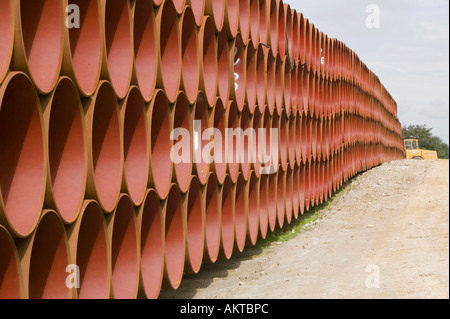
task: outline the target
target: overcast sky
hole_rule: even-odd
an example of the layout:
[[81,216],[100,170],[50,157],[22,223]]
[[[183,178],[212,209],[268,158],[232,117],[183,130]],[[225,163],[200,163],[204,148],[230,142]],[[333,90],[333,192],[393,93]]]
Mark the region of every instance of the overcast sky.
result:
[[[444,142],[449,143],[449,0],[304,0],[284,0],[313,23],[322,32],[343,42],[358,54],[361,59],[379,78],[398,104],[398,115],[402,125],[417,124],[425,124],[433,129],[433,134],[442,138]],[[372,4],[378,5],[380,12],[380,28],[368,28],[365,21],[371,13],[366,13],[366,7]]]

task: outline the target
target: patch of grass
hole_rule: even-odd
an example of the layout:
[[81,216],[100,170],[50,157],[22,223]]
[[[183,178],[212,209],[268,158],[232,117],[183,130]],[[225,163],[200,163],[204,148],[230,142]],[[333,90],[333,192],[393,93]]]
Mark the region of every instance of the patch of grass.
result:
[[253,248],[260,249],[264,249],[270,247],[273,243],[280,242],[286,242],[295,237],[302,232],[309,230],[311,227],[311,223],[315,222],[320,216],[324,211],[327,208],[334,202],[338,197],[348,185],[349,181],[347,183],[343,184],[341,188],[336,191],[327,201],[313,207],[310,207],[309,211],[306,211],[303,215],[299,215],[297,219],[293,219],[290,224],[285,223],[282,228],[277,228],[272,232],[268,232],[266,239],[260,239]]

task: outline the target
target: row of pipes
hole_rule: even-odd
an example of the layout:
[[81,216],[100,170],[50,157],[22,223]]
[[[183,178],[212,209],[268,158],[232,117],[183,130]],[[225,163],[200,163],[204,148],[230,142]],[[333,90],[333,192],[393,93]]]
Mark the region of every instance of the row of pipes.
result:
[[[312,207],[326,201],[350,178],[381,163],[402,158],[403,147],[396,103],[373,72],[343,43],[322,33],[305,17],[279,0],[0,0],[0,298],[157,298],[161,289],[178,289],[184,273],[196,274],[203,264],[229,258],[277,228],[290,223]],[[182,139],[173,135],[178,128],[187,133],[187,149],[179,148],[188,160],[173,161],[174,149]],[[228,129],[266,133],[266,138],[238,134],[229,138]],[[206,138],[200,137],[207,128],[215,131]],[[270,163],[272,171],[263,170]],[[271,129],[277,132],[274,142]]]

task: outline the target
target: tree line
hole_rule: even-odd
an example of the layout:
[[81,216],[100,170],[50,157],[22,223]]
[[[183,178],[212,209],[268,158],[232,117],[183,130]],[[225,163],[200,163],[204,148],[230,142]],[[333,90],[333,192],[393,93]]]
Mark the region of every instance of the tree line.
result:
[[449,148],[448,144],[444,143],[442,139],[432,134],[432,128],[427,127],[427,125],[411,125],[407,126],[402,126],[402,134],[403,138],[419,138],[419,145],[420,149],[433,150],[437,151],[438,157],[441,159],[449,159]]

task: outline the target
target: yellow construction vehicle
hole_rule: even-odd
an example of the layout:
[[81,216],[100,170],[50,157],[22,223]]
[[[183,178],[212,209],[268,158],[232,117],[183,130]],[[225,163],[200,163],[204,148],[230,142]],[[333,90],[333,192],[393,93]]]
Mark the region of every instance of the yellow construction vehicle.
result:
[[423,150],[419,148],[419,139],[415,138],[404,139],[405,158],[408,159],[438,159],[437,153],[436,151],[428,150]]

